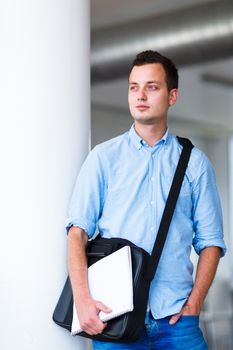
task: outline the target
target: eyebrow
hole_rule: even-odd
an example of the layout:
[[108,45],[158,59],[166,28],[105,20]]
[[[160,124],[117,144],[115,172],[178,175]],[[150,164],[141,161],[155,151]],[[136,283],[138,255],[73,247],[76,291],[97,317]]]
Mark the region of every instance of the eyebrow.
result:
[[[161,85],[161,82],[154,80],[152,81],[148,81],[145,83],[149,85],[150,84],[156,83],[157,85]],[[129,82],[129,85],[138,85],[138,83],[136,82]]]

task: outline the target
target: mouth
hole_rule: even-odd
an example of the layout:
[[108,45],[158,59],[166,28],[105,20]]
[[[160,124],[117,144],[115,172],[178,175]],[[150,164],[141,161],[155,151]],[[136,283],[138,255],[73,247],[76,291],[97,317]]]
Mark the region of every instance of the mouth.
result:
[[135,107],[140,111],[144,111],[150,108],[148,107],[150,106],[144,105],[139,105]]

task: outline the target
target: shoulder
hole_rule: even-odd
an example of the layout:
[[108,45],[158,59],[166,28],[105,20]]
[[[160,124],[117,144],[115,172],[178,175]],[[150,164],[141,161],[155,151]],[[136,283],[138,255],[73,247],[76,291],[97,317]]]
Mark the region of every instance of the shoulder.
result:
[[[200,169],[205,170],[212,166],[210,161],[205,153],[200,149],[194,145],[194,146],[191,153],[189,164],[190,164],[197,169]],[[181,153],[183,146],[179,143],[178,138],[173,135],[172,134],[173,141],[177,146],[179,150],[180,154]],[[189,140],[193,143],[191,139]]]
[[107,156],[117,152],[119,152],[119,150],[127,144],[128,144],[128,130],[127,132],[108,140],[96,145],[93,149],[92,152],[94,152],[102,156]]
[[[194,145],[190,157],[186,173],[187,176],[191,182],[196,180],[196,181],[205,173],[211,174],[213,175],[214,174],[214,170],[212,165],[206,154],[200,149]],[[181,152],[183,147],[179,142],[177,138],[173,135],[172,134],[172,139],[173,147],[178,151],[179,155]]]
[[121,149],[123,145],[125,145],[128,141],[128,132],[101,143],[96,145],[92,149],[88,154],[82,165],[82,169],[86,169],[87,168],[88,170],[93,169],[93,171],[97,169],[102,172],[105,172],[108,167],[117,159]]
[[200,177],[203,173],[211,171],[211,172],[213,171],[213,167],[209,159],[205,153],[197,147],[194,147],[191,154],[190,160],[190,164],[194,172],[197,172]]

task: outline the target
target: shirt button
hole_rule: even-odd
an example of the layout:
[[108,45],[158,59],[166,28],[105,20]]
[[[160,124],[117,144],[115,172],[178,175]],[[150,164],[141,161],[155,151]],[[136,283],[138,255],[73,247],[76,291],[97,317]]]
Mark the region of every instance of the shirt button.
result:
[[155,181],[155,177],[152,176],[151,179],[151,181]]
[[150,229],[152,232],[154,229],[153,225]]
[[150,204],[153,205],[154,203],[154,201],[151,201]]

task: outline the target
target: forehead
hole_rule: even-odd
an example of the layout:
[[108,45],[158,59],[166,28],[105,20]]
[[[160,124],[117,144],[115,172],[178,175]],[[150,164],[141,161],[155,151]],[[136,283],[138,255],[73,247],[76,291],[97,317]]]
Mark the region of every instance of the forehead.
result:
[[166,83],[166,76],[165,71],[163,67],[160,63],[154,63],[150,64],[146,64],[141,66],[135,66],[133,67],[129,76],[129,83],[134,83],[143,84],[147,82],[153,81],[157,81],[161,83]]

